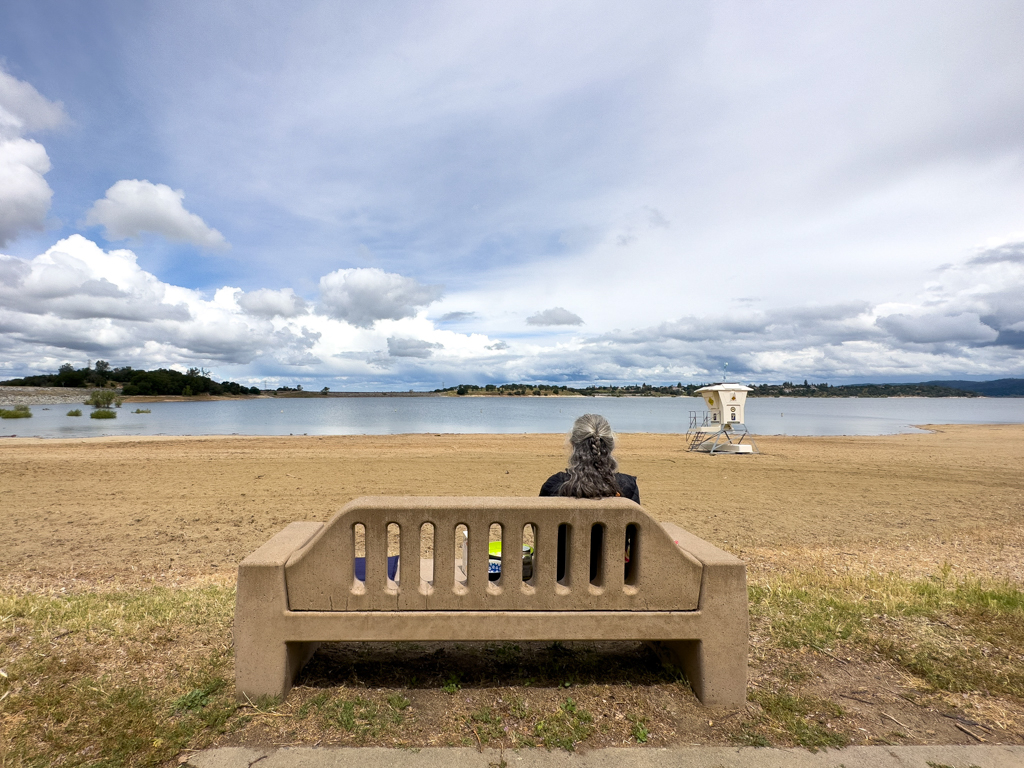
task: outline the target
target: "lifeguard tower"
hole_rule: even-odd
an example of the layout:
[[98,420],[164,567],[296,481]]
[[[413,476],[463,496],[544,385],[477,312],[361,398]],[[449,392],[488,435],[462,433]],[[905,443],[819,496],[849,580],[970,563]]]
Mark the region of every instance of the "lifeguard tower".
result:
[[719,453],[745,454],[760,453],[744,422],[745,399],[751,388],[735,383],[722,383],[701,388],[695,391],[700,394],[708,405],[708,411],[690,411],[690,423],[686,436],[690,451],[700,451],[712,454]]

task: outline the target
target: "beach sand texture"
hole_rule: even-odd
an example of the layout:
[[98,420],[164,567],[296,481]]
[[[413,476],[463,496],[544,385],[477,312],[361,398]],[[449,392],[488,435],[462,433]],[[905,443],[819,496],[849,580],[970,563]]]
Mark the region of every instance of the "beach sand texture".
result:
[[[0,555],[0,570],[9,582],[63,584],[154,580],[182,583],[197,579],[231,580],[239,561],[292,520],[326,520],[352,497],[377,494],[533,496],[547,476],[566,465],[562,435],[400,435],[396,436],[124,438],[65,440],[11,439],[0,441],[0,517],[5,543]],[[931,573],[947,561],[960,572],[1024,580],[1024,425],[932,427],[932,433],[868,437],[758,437],[761,456],[712,456],[687,452],[682,435],[620,435],[617,451],[621,470],[638,476],[644,506],[656,519],[671,521],[750,561],[751,575],[802,563],[899,570],[908,574]]]

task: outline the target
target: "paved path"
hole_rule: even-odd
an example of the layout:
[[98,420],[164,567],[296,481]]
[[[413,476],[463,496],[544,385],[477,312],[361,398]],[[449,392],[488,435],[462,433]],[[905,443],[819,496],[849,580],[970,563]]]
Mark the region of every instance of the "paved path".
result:
[[190,755],[186,764],[195,768],[387,768],[394,766],[413,768],[499,768],[504,764],[509,768],[737,768],[1022,768],[1024,764],[1024,746],[930,746],[856,747],[812,753],[801,749],[711,747],[647,748],[609,748],[574,754],[533,749],[501,753],[490,748],[482,752],[468,748],[430,748],[418,750],[404,750],[380,748],[292,748],[270,749],[229,748],[208,750]]

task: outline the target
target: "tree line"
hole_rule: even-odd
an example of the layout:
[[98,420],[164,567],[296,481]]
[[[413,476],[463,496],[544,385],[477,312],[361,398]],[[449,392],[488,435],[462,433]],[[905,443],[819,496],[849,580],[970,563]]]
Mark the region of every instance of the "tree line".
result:
[[190,368],[184,373],[172,369],[138,370],[130,366],[112,367],[106,361],[98,360],[95,365],[77,369],[69,363],[62,365],[55,374],[46,374],[1,381],[0,385],[11,386],[60,387],[85,388],[120,387],[122,396],[193,396],[205,394],[212,395],[253,395],[261,393],[257,387],[247,387],[232,381],[215,382],[210,376],[210,372],[200,368]]
[[[872,398],[897,397],[979,397],[981,393],[939,383],[831,385],[827,383],[812,384],[805,380],[802,385],[788,381],[778,384],[763,384],[751,385],[750,397],[849,397]],[[573,387],[565,385],[531,384],[514,383],[497,385],[493,384],[483,385],[465,384],[434,390],[438,394],[452,393],[458,395],[531,396],[572,395],[583,396],[610,396],[614,397],[633,396],[659,397],[670,396],[697,396],[695,391],[709,384],[684,384],[680,382],[674,385],[654,385],[644,384]]]

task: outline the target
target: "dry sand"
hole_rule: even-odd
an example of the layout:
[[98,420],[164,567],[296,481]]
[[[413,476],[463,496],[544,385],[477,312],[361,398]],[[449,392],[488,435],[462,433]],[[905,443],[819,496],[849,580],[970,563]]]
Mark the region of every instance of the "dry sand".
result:
[[[563,439],[560,435],[401,435],[397,436],[130,438],[64,440],[10,439],[0,440],[0,517],[5,544],[0,555],[0,571],[15,582],[53,583],[149,580],[231,579],[238,562],[280,528],[293,520],[326,520],[348,500],[366,494],[463,495],[535,495],[546,477],[565,466]],[[810,565],[836,563],[917,573],[931,572],[947,562],[959,571],[1008,577],[1024,584],[1024,425],[932,427],[932,433],[871,437],[761,437],[759,456],[711,456],[687,453],[681,435],[622,434],[617,451],[622,471],[638,475],[643,505],[658,519],[672,521],[749,560],[753,577],[797,559]]]

